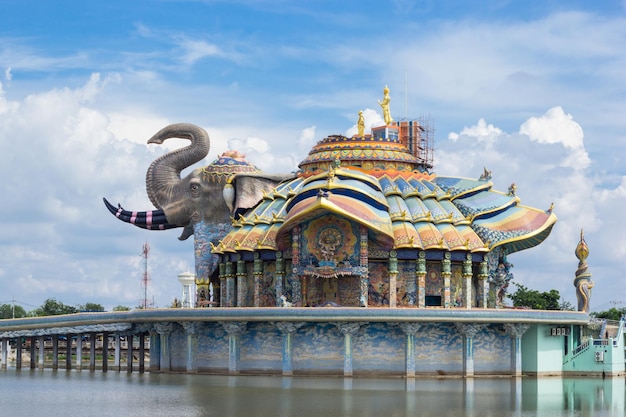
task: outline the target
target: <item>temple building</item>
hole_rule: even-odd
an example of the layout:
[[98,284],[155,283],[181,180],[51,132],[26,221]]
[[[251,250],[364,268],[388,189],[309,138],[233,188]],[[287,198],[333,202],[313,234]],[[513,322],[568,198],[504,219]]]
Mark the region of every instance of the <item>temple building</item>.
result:
[[490,173],[487,169],[476,179],[443,176],[432,173],[432,147],[423,136],[424,129],[418,121],[394,121],[388,116],[385,125],[371,128],[371,133],[365,134],[361,114],[357,133],[351,137],[332,135],[319,141],[300,164],[296,177],[282,183],[251,209],[235,215],[230,232],[211,251],[219,257],[219,276],[211,279],[198,277],[198,291],[206,294],[210,283],[218,289],[219,305],[225,307],[265,307],[281,305],[285,301],[295,306],[393,307],[492,308],[501,306],[512,274],[508,256],[518,251],[534,247],[546,239],[557,219],[551,208],[544,210],[522,205],[513,183],[507,192],[494,191]]

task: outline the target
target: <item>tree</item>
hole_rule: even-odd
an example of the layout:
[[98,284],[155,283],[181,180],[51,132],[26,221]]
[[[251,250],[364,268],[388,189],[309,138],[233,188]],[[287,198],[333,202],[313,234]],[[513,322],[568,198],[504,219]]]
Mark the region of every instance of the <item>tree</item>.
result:
[[20,318],[28,316],[26,312],[21,306],[12,304],[2,304],[0,307],[0,319]]
[[514,283],[517,287],[517,291],[507,296],[512,300],[515,307],[524,307],[543,310],[560,310],[561,306],[559,302],[561,297],[557,290],[553,289],[548,292],[540,292],[536,290],[531,290],[520,284]]
[[119,305],[115,307],[114,306],[113,311],[129,311],[131,310],[130,307],[126,306]]
[[607,319],[610,320],[619,321],[622,316],[622,315],[626,314],[626,308],[622,309],[618,309],[614,307],[606,311],[598,312],[591,313],[597,318]]
[[54,298],[48,298],[42,306],[34,310],[33,312],[35,316],[49,316],[54,315],[71,314],[79,312],[75,307],[68,306],[58,301]]
[[96,303],[87,303],[83,305],[78,305],[78,310],[82,311],[93,312],[104,312],[105,308],[101,305]]

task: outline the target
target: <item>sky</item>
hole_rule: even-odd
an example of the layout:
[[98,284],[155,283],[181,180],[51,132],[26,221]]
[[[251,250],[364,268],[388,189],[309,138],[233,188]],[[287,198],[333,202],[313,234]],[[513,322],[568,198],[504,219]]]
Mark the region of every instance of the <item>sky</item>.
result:
[[[167,307],[182,291],[177,275],[193,269],[193,239],[178,241],[180,230],[146,231],[118,221],[104,208],[102,197],[131,210],[152,210],[145,189],[145,173],[152,160],[183,142],[147,146],[147,139],[169,123],[188,122],[204,127],[211,137],[211,151],[198,166],[208,164],[228,148],[244,151],[250,161],[268,173],[291,173],[316,142],[331,134],[353,134],[360,109],[364,111],[367,129],[383,121],[378,101],[386,84],[391,89],[391,114],[395,119],[428,117],[435,128],[434,170],[438,175],[478,178],[485,167],[492,171],[495,190],[506,191],[513,182],[523,205],[547,209],[553,202],[558,221],[548,239],[538,247],[510,255],[516,282],[539,291],[558,290],[564,301],[577,305],[573,282],[578,263],[574,253],[582,229],[591,252],[587,261],[594,285],[591,301],[592,312],[626,307],[626,224],[622,218],[626,205],[626,0],[544,0],[471,2],[456,0],[341,1],[331,0],[227,0],[40,1],[4,0],[0,21],[0,164],[2,204],[0,210],[0,304],[15,302],[29,312],[50,297],[71,306],[97,302],[109,310],[118,305],[138,307],[146,296],[154,307]],[[147,288],[141,283],[145,270],[142,246],[149,243]]]

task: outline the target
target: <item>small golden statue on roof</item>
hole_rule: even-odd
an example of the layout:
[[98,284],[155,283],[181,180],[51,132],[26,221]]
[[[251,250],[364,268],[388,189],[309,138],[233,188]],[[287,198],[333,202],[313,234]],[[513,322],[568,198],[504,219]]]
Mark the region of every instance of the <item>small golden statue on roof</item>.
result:
[[390,125],[393,121],[393,120],[390,115],[390,111],[389,106],[390,101],[389,90],[388,86],[385,86],[384,91],[384,96],[382,101],[378,101],[378,102],[382,109],[383,113],[383,117],[386,125]]
[[359,115],[357,123],[358,132],[357,135],[359,138],[363,138],[365,134],[364,132],[365,126],[364,120],[363,111],[359,111]]

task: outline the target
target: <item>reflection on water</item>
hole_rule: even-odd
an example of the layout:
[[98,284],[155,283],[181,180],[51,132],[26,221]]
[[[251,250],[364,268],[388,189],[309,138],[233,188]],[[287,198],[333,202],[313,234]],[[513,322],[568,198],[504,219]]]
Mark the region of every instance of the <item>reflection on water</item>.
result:
[[474,416],[478,417],[503,416],[623,416],[625,411],[625,378],[599,379],[522,378],[470,379],[389,379],[246,376],[229,376],[107,373],[78,371],[8,371],[0,373],[1,415],[20,416],[44,415],[48,417],[73,415],[128,416],[256,416],[313,416],[386,416]]

